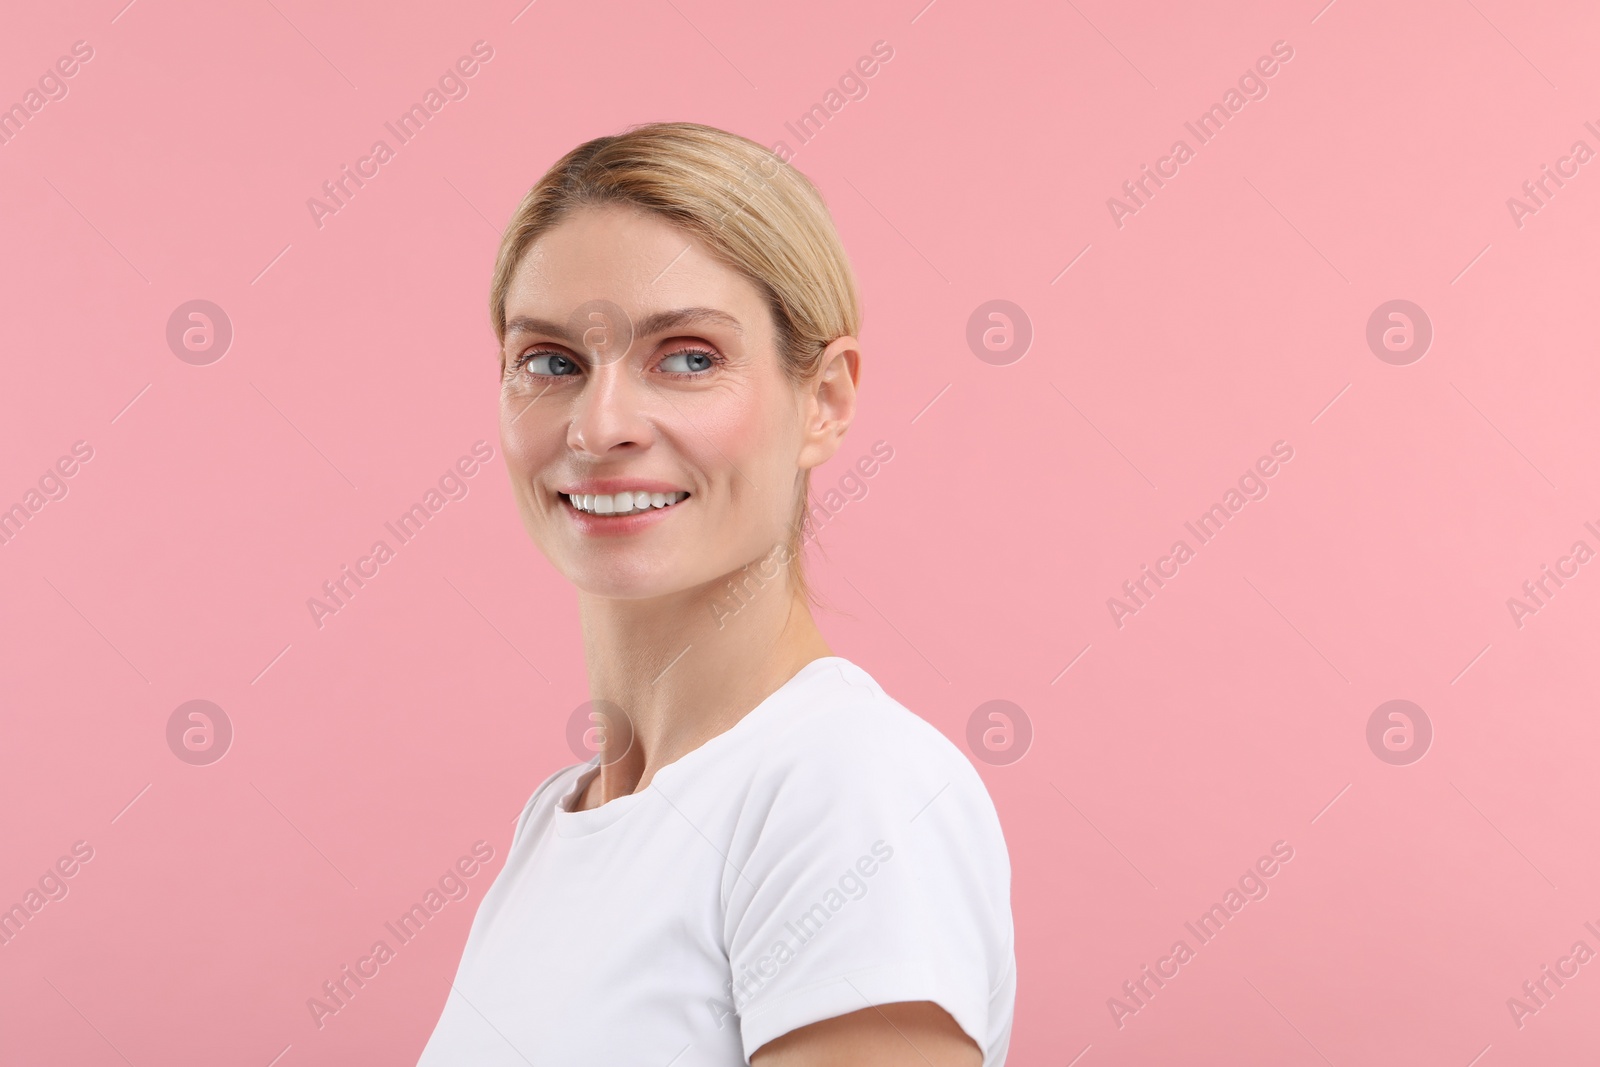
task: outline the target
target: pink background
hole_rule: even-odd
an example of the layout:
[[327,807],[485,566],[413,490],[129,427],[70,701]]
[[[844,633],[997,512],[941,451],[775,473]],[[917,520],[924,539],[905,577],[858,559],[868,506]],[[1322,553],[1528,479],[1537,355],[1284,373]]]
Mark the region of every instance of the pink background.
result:
[[[499,226],[541,171],[577,142],[645,120],[699,120],[789,148],[828,200],[860,278],[866,310],[863,413],[820,490],[881,439],[895,454],[826,528],[813,568],[830,643],[959,744],[984,701],[1015,701],[1034,728],[1024,759],[982,769],[1011,846],[1019,974],[1012,1064],[1550,1064],[1599,1055],[1600,962],[1589,962],[1519,1027],[1506,1001],[1581,940],[1600,951],[1600,826],[1594,792],[1600,564],[1589,562],[1519,628],[1506,602],[1600,523],[1593,316],[1600,163],[1589,163],[1519,228],[1505,202],[1600,124],[1600,12],[1581,2],[1114,4],[735,3],[327,5],[291,0],[220,5],[113,0],[14,10],[0,39],[0,105],[16,101],[79,39],[94,55],[1,151],[0,508],[17,503],[77,440],[94,455],[1,551],[0,906],[15,904],[79,840],[94,856],[0,953],[0,1060],[9,1065],[412,1063],[436,1020],[472,916],[532,787],[572,757],[563,731],[585,692],[572,593],[525,539],[504,479],[486,291]],[[495,849],[490,868],[319,1029],[306,1005],[481,838]],[[320,630],[305,604],[482,438],[496,457]],[[306,203],[480,39],[494,58],[335,215],[315,224]],[[1295,855],[1215,939],[1119,1028],[1106,1001],[1159,956],[1276,841]],[[167,747],[168,717],[193,698],[222,707],[236,732],[225,759],[193,767]],[[1367,746],[1368,716],[1391,698],[1419,704],[1435,731],[1424,759],[1393,766]],[[1368,316],[1395,298],[1421,305],[1435,332],[1423,359],[1392,366],[1366,345]],[[224,308],[235,335],[223,359],[191,366],[167,346],[168,316],[193,298]],[[997,298],[1020,306],[1035,336],[1020,361],[982,362],[965,340],[974,309]],[[1184,130],[1280,39],[1294,55],[1208,145]],[[1184,530],[1279,440],[1294,454],[1209,545]],[[805,146],[786,129],[881,39],[894,55]],[[1120,228],[1106,202],[1182,136],[1196,155]],[[1182,537],[1196,555],[1120,628],[1106,602]]]

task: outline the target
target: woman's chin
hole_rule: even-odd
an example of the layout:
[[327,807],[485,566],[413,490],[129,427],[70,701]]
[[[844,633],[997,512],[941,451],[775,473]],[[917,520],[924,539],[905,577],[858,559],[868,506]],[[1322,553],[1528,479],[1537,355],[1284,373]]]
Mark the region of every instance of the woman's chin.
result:
[[581,593],[600,598],[623,600],[646,600],[682,592],[698,584],[682,573],[680,568],[665,566],[619,566],[614,563],[607,565],[597,565],[562,568],[569,580]]

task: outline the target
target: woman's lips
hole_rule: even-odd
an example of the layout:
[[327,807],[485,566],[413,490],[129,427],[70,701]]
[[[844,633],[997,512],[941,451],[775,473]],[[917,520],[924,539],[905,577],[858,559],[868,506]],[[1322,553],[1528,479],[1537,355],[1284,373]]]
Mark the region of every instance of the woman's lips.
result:
[[625,491],[666,492],[682,492],[681,486],[668,482],[636,477],[591,478],[556,487],[558,492],[565,495],[592,494],[614,494]]
[[[562,509],[580,533],[600,535],[622,535],[639,531],[664,521],[669,514],[685,506],[689,501],[689,494],[680,491],[646,494],[643,509],[638,509],[639,495],[645,491],[641,489],[629,492],[631,510],[625,513],[601,513],[581,508],[575,504],[573,495],[565,492],[558,493]],[[621,493],[608,494],[578,494],[580,500],[592,508],[608,501],[595,501],[596,496],[607,496],[614,509]],[[658,507],[656,500],[663,501]]]

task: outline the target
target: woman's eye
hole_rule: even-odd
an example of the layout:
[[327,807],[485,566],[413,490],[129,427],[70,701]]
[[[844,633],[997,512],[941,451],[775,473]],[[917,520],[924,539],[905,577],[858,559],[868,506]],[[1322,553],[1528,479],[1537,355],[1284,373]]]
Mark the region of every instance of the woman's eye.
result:
[[660,368],[670,373],[700,373],[712,368],[716,361],[711,353],[701,350],[685,350],[670,354],[661,361]]
[[572,359],[558,353],[546,352],[533,352],[522,357],[521,366],[536,376],[569,376],[578,373],[578,366]]

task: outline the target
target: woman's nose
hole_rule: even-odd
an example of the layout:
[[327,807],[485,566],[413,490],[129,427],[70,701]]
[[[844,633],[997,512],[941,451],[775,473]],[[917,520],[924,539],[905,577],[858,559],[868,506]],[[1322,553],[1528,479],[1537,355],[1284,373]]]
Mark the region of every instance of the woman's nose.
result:
[[645,392],[628,360],[590,365],[588,378],[574,402],[568,434],[568,446],[575,451],[601,456],[616,448],[647,443],[650,434],[649,421],[643,407]]

